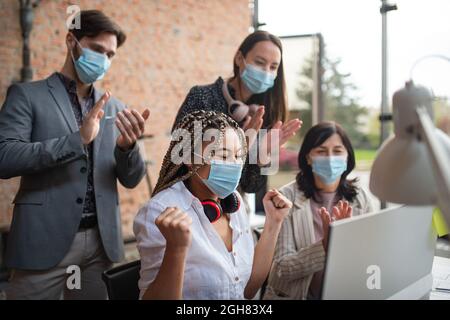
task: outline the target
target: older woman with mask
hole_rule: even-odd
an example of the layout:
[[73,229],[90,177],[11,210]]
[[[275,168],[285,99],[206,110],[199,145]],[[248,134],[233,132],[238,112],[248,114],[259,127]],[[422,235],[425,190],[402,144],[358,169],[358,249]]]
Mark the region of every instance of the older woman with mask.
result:
[[348,218],[373,211],[371,202],[365,190],[355,185],[356,179],[351,180],[347,178],[355,166],[355,158],[353,148],[347,135],[340,125],[333,122],[324,122],[312,127],[306,134],[299,154],[298,161],[300,170],[295,180],[279,190],[294,204],[282,225],[264,299],[320,299],[324,264],[327,250],[329,225],[332,221]]

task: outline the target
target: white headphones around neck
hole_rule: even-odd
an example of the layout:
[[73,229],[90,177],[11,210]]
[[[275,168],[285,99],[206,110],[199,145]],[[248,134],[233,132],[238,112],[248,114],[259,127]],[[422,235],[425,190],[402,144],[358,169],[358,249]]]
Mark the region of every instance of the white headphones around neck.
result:
[[228,113],[236,122],[240,124],[245,119],[247,115],[253,116],[258,108],[258,105],[254,104],[248,105],[240,101],[233,99],[229,91],[227,81],[224,81],[222,88],[223,95],[228,105]]

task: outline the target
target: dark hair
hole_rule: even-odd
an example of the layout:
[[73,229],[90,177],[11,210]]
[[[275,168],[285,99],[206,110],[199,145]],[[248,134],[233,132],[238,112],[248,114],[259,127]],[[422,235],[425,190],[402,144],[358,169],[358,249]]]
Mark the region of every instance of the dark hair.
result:
[[[172,160],[172,154],[175,147],[181,143],[181,145],[188,146],[188,150],[192,151],[196,149],[196,145],[203,142],[203,135],[207,129],[219,129],[221,136],[220,138],[211,143],[220,144],[227,128],[231,128],[237,131],[246,156],[247,152],[247,148],[245,135],[243,131],[233,119],[224,113],[211,111],[197,110],[186,115],[175,127],[171,142],[164,158],[156,185],[152,194],[154,196],[163,190],[168,188],[178,182],[186,180],[196,173],[201,165],[194,165],[189,169],[184,163],[174,163]],[[178,129],[185,130],[191,134],[190,140],[177,136]],[[200,122],[202,135],[196,137],[194,131],[197,130],[196,126],[196,122]],[[191,159],[192,154],[183,154],[184,160]]]
[[357,188],[355,185],[357,178],[350,180],[346,179],[348,175],[355,167],[355,158],[354,151],[349,138],[342,127],[338,123],[326,121],[318,124],[309,129],[304,138],[298,157],[298,163],[300,170],[296,177],[297,186],[304,193],[307,198],[312,198],[316,202],[320,201],[316,197],[316,191],[319,191],[315,184],[311,166],[307,162],[307,156],[313,148],[318,147],[334,134],[338,134],[342,140],[348,154],[346,171],[341,175],[341,179],[337,190],[337,194],[340,200],[344,198],[348,201],[352,201],[357,194]]
[[104,32],[110,33],[115,35],[117,39],[117,45],[118,49],[126,40],[126,36],[122,29],[113,21],[101,11],[97,10],[81,10],[74,18],[71,25],[75,25],[75,20],[78,19],[79,14],[80,28],[73,28],[69,30],[76,38],[78,40],[84,37],[95,37]]
[[[247,103],[251,104],[252,103],[263,105],[265,106],[266,110],[264,117],[264,123],[266,127],[270,127],[278,120],[285,122],[287,117],[287,106],[286,87],[284,75],[283,60],[282,58],[278,68],[277,75],[273,87],[263,93],[253,95]],[[282,45],[279,38],[265,31],[256,31],[246,37],[237,50],[245,57],[250,50],[254,47],[256,43],[264,41],[269,41],[276,45],[279,48],[282,56]],[[240,79],[239,67],[233,60],[233,79],[235,78]]]

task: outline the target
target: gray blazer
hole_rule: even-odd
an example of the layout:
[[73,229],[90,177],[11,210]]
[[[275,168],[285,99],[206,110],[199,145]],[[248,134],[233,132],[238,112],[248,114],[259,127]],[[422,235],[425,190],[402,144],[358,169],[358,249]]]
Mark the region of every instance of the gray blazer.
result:
[[[316,241],[314,231],[313,216],[310,204],[310,200],[305,197],[302,191],[298,189],[296,180],[280,188],[280,192],[293,202],[293,206],[284,221],[278,239],[275,254],[264,297],[265,300],[293,299],[298,300],[306,299],[313,274],[324,269],[326,254],[321,241]],[[358,193],[353,202],[351,202],[353,209],[352,215],[356,216],[374,211],[370,199],[364,189],[359,188]]]
[[[21,180],[19,190],[14,200],[13,218],[9,235],[6,256],[6,265],[11,268],[31,270],[44,270],[56,266],[68,252],[79,226],[87,184],[87,158],[67,92],[57,75],[53,74],[48,79],[32,82],[12,85],[8,90],[6,99],[0,113],[0,178],[5,179],[21,175]],[[133,188],[141,181],[145,172],[145,166],[137,145],[131,151],[121,152],[116,146],[116,139],[119,134],[114,122],[116,114],[125,108],[124,104],[112,96],[104,108],[105,114],[101,121],[99,134],[94,141],[94,185],[99,229],[106,254],[111,261],[120,261],[124,256],[117,186],[117,178],[126,188]],[[102,93],[95,89],[95,101],[99,100]]]

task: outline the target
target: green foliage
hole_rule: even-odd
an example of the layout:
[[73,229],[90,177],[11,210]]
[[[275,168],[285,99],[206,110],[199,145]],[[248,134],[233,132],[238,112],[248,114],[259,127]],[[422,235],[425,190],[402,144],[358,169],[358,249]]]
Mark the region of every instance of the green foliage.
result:
[[357,163],[361,161],[369,161],[373,162],[376,156],[376,150],[370,149],[355,149],[355,155],[356,161]]

